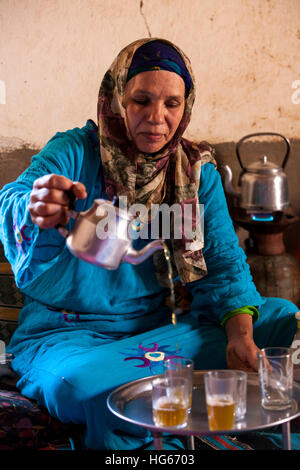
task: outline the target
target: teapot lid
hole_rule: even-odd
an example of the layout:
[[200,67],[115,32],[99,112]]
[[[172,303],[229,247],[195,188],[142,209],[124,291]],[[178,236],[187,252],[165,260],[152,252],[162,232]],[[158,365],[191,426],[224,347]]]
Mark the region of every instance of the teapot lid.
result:
[[268,161],[267,156],[264,156],[260,158],[260,160],[253,163],[249,165],[246,169],[247,172],[258,173],[273,175],[282,172],[282,168],[279,166],[273,163]]

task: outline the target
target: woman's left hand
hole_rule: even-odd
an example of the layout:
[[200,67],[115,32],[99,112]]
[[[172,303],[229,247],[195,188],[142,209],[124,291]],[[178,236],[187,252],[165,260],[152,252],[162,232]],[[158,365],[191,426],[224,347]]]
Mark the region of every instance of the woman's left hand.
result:
[[237,369],[244,370],[249,372],[258,370],[258,365],[257,354],[260,350],[256,345],[253,339],[253,334],[252,317],[247,314],[240,314],[231,318],[226,322],[225,327],[228,339],[228,342],[226,350],[226,358],[228,369]]
[[257,354],[260,350],[256,345],[251,337],[247,335],[243,335],[229,340],[226,350],[226,357],[227,365],[229,369],[236,369],[243,370],[249,372],[258,371],[258,365]]

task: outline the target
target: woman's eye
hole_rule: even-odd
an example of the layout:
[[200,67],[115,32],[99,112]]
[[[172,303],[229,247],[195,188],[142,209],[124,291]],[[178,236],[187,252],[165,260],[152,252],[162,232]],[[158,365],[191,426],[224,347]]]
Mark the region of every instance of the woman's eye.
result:
[[134,99],[134,102],[140,105],[146,105],[148,102],[148,100],[146,99]]
[[178,107],[180,104],[177,102],[167,102],[166,105],[167,107],[172,108]]

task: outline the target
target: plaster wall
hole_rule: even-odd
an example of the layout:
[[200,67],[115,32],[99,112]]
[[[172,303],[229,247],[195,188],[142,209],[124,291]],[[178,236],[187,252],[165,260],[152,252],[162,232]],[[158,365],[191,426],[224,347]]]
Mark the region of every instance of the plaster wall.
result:
[[[290,199],[296,214],[300,215],[300,68],[299,50],[300,46],[300,0],[121,0],[10,0],[0,0],[0,185],[13,180],[29,164],[31,156],[40,149],[55,132],[83,125],[89,117],[97,121],[96,111],[98,91],[102,77],[120,49],[137,38],[148,37],[161,37],[169,39],[179,45],[191,59],[197,82],[197,95],[192,118],[186,137],[209,142],[216,146],[218,162],[232,165],[235,182],[240,171],[235,156],[235,143],[246,134],[267,131],[279,132],[291,139],[292,153],[286,169],[290,187]],[[280,143],[265,141],[264,152],[276,163],[280,163],[285,149]],[[299,238],[299,225],[292,228],[294,245]],[[254,158],[251,145],[245,147],[249,155]]]
[[149,36],[167,38],[179,45],[191,59],[197,80],[197,95],[192,122],[187,133],[188,137],[208,140],[213,143],[236,141],[245,134],[267,130],[281,132],[291,138],[300,138],[300,102],[300,88],[291,88],[299,78],[300,16],[300,0],[121,0],[21,0],[0,0],[0,79],[5,86],[5,104],[0,104],[0,133],[2,146],[15,145],[14,140],[19,139],[39,148],[57,131],[83,125],[88,117],[96,119],[96,107],[98,91],[102,77],[120,49],[135,39]]

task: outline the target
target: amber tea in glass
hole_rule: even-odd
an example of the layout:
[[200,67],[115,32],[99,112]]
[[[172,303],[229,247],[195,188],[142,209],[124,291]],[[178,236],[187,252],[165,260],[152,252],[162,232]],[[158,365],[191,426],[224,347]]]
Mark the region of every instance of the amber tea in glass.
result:
[[174,378],[170,379],[166,378],[161,378],[159,379],[155,379],[152,383],[152,405],[153,419],[155,424],[160,427],[184,427],[187,423],[189,400],[189,392],[188,381],[183,378]]
[[210,430],[221,430],[230,429],[233,427],[235,415],[235,404],[233,400],[230,396],[224,395],[218,395],[214,396],[210,396],[207,400],[207,410],[209,425]]
[[224,370],[213,370],[205,373],[204,377],[206,402],[209,428],[211,430],[225,430],[230,429],[234,426],[237,386],[237,376],[234,371]]

